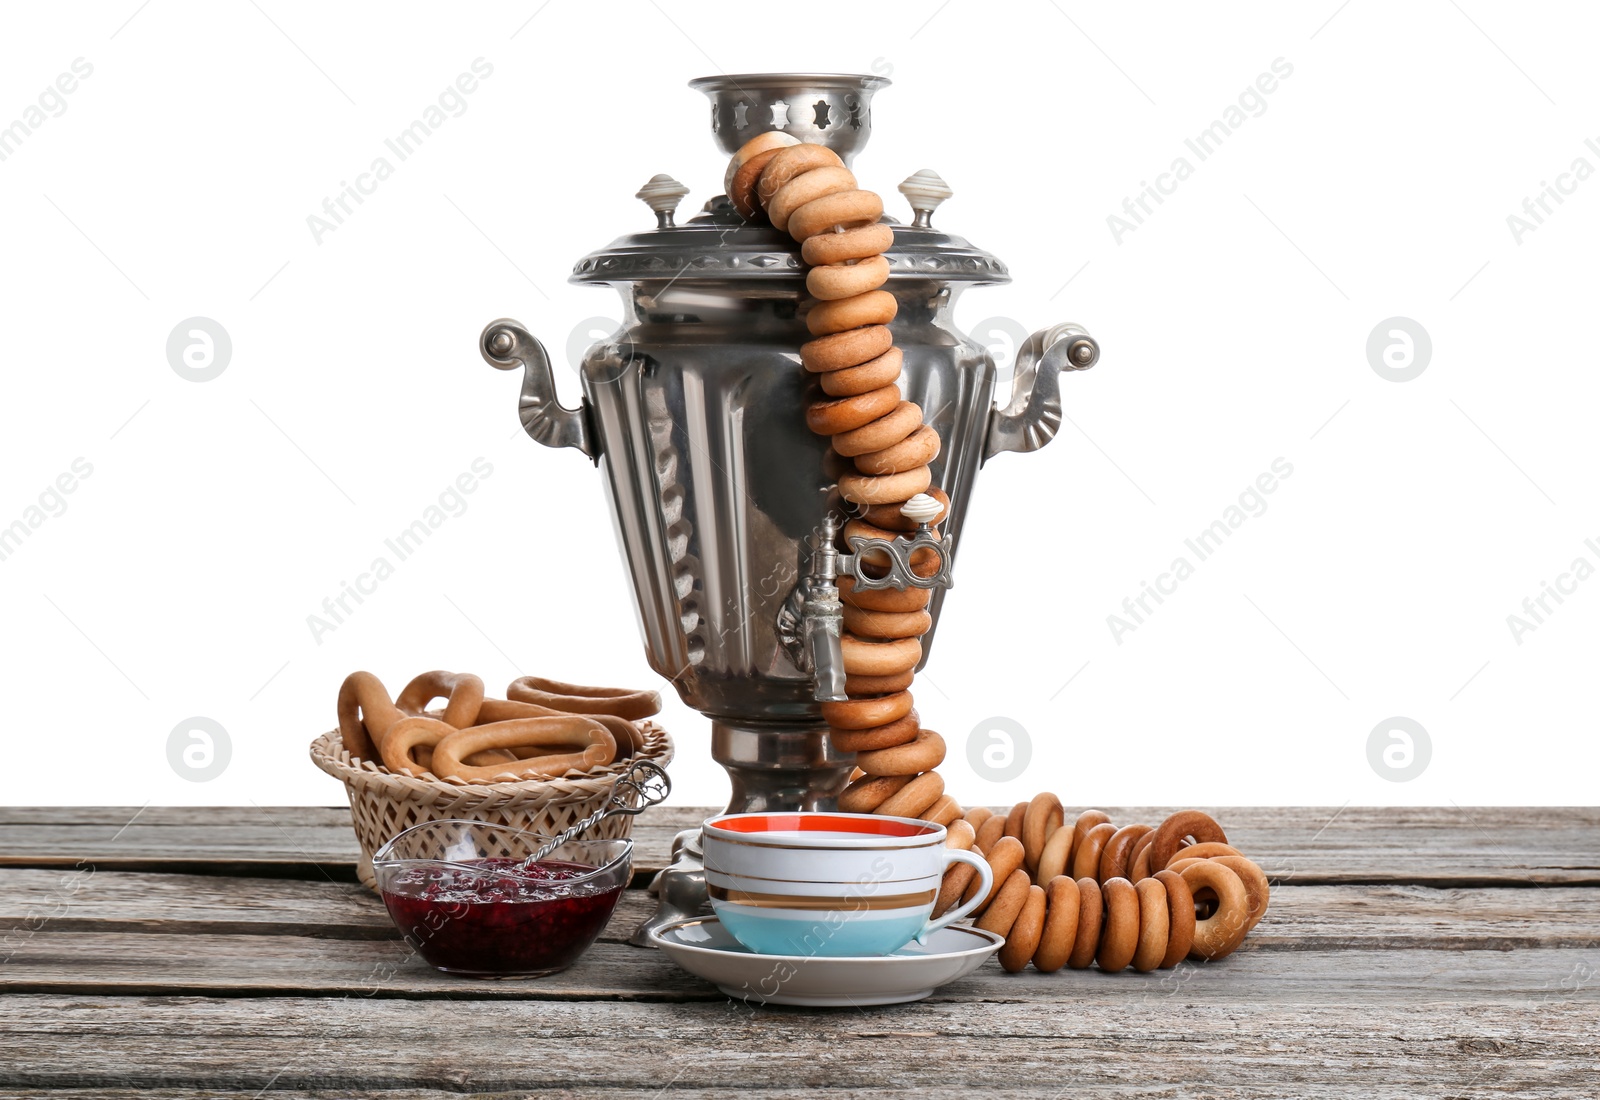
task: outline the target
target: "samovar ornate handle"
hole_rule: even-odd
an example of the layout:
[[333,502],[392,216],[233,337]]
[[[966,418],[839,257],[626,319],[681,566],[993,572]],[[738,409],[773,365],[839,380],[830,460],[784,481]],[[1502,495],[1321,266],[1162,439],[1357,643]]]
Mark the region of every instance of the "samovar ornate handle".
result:
[[560,405],[556,392],[548,355],[544,346],[517,321],[503,318],[487,324],[480,338],[480,352],[489,364],[501,370],[513,370],[521,363],[524,373],[520,404],[520,419],[528,435],[544,446],[575,448],[597,461],[601,447],[590,421],[587,403],[581,400],[576,409]]
[[1060,374],[1065,371],[1085,370],[1095,365],[1099,357],[1099,345],[1082,326],[1068,323],[1037,331],[1016,352],[1010,402],[1002,408],[997,403],[991,412],[983,457],[983,462],[1004,451],[1028,452],[1039,449],[1052,440],[1059,430],[1062,418]]

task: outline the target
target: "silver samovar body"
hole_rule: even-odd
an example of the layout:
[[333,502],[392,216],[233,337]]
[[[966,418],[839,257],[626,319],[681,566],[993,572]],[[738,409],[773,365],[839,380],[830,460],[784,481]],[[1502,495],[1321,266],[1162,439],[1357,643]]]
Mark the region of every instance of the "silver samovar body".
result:
[[[675,224],[674,208],[688,189],[659,175],[638,194],[657,214],[656,228],[621,238],[577,263],[571,282],[613,286],[621,294],[624,315],[617,331],[589,349],[582,364],[583,402],[574,410],[558,404],[545,348],[515,321],[494,321],[483,331],[479,350],[494,367],[524,370],[520,416],[529,435],[546,446],[578,448],[595,460],[603,475],[651,666],[713,724],[713,756],[732,779],[729,812],[829,808],[849,777],[853,757],[831,748],[801,627],[803,586],[825,514],[849,511],[833,487],[841,462],[805,424],[804,409],[821,394],[799,363],[798,347],[810,338],[803,319],[804,270],[796,243],[769,226],[747,224],[720,195],[685,225]],[[895,223],[888,287],[900,304],[892,335],[904,358],[900,386],[944,444],[932,466],[933,483],[951,498],[942,534],[953,556],[978,470],[996,452],[1034,450],[1051,440],[1060,425],[1060,372],[1094,365],[1099,349],[1083,329],[1065,324],[1038,332],[1017,352],[1010,398],[994,402],[995,364],[986,349],[959,332],[952,317],[956,298],[968,286],[1009,282],[1005,266],[994,256],[931,226],[933,210],[950,192],[934,174],[923,172],[901,185],[914,210],[910,224]],[[871,95],[888,81],[868,76],[774,74],[707,78],[692,83],[711,97],[713,132],[727,155],[764,130],[782,128],[797,138],[830,146],[848,162],[869,136]],[[935,589],[929,609],[936,627],[944,592]]]

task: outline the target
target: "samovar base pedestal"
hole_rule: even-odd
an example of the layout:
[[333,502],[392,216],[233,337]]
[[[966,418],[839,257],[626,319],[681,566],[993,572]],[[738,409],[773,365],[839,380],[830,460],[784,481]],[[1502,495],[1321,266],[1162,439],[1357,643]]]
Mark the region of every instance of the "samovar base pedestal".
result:
[[[729,774],[732,790],[726,813],[837,809],[837,796],[848,783],[855,755],[834,750],[826,726],[739,727],[713,720],[712,756]],[[648,933],[675,921],[710,912],[698,826],[681,832],[674,838],[671,864],[654,878],[649,889],[658,898],[656,911],[636,928],[628,941],[635,946],[649,947]]]
[[738,727],[713,720],[711,755],[728,773],[732,788],[726,813],[831,810],[837,809],[837,797],[847,784],[854,765],[854,753],[838,753],[832,746],[827,726]]

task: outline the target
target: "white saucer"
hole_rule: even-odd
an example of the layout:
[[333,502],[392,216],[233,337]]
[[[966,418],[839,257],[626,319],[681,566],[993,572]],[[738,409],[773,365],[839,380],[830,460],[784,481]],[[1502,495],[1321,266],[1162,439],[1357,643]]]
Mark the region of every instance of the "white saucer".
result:
[[973,972],[1004,944],[1002,936],[967,926],[953,926],[934,932],[923,945],[914,941],[891,955],[871,957],[816,957],[754,954],[737,942],[714,915],[681,920],[649,933],[649,941],[685,970],[710,981],[730,997],[754,1004],[775,1004],[817,1007],[853,1007],[911,1002],[927,997],[937,988]]

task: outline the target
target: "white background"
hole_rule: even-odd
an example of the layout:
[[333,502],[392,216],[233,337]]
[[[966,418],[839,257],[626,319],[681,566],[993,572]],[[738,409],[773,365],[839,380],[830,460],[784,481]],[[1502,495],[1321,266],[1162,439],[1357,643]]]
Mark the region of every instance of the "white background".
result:
[[[103,6],[7,5],[0,30],[0,125],[21,115],[80,56],[94,71],[0,166],[0,301],[5,390],[0,526],[18,518],[80,456],[94,471],[0,568],[8,692],[0,802],[335,804],[343,795],[305,756],[350,669],[372,669],[394,688],[428,667],[476,670],[496,689],[520,673],[667,688],[646,668],[597,473],[576,453],[538,448],[516,426],[517,378],[486,367],[474,344],[488,319],[518,317],[561,358],[576,323],[617,312],[613,292],[565,285],[576,258],[651,220],[632,192],[657,171],[687,183],[686,217],[720,189],[722,168],[692,76],[787,69],[892,73],[857,173],[905,216],[895,185],[917,168],[937,169],[956,190],[937,221],[1007,260],[1015,283],[968,293],[957,320],[1083,321],[1104,345],[1100,367],[1064,380],[1070,424],[1039,454],[1001,456],[984,470],[918,708],[954,746],[943,773],[962,803],[1007,803],[1047,787],[1081,804],[1587,803],[1596,785],[1594,665],[1600,581],[1585,582],[1518,644],[1506,621],[1600,536],[1593,490],[1597,180],[1587,180],[1519,243],[1506,219],[1581,156],[1600,169],[1596,14],[1582,6],[1433,2],[1232,5],[937,2],[785,6],[524,1],[471,7],[125,0]],[[467,504],[320,645],[306,621],[480,456],[494,467]],[[1106,622],[1280,456],[1294,471],[1221,549],[1119,645]],[[316,242],[306,221],[481,56],[494,73],[341,227]],[[719,804],[727,786],[708,756],[708,723],[672,698],[663,719],[679,740],[675,802]],[[198,314],[226,326],[234,351],[223,375],[202,385],[178,378],[164,352],[175,324]],[[194,784],[168,766],[169,731],[196,714],[227,728],[233,759],[218,779]],[[1429,731],[1432,758],[1418,779],[1391,783],[1368,763],[1368,734],[1391,715],[1410,717]],[[1426,327],[1434,354],[1420,378],[1396,384],[1368,365],[1368,333],[1397,314]],[[964,746],[992,715],[1030,731],[1033,764],[1009,785],[974,776]],[[1184,148],[1281,57],[1294,71],[1205,163]],[[1138,229],[1116,240],[1106,218],[1186,152],[1195,170]]]

